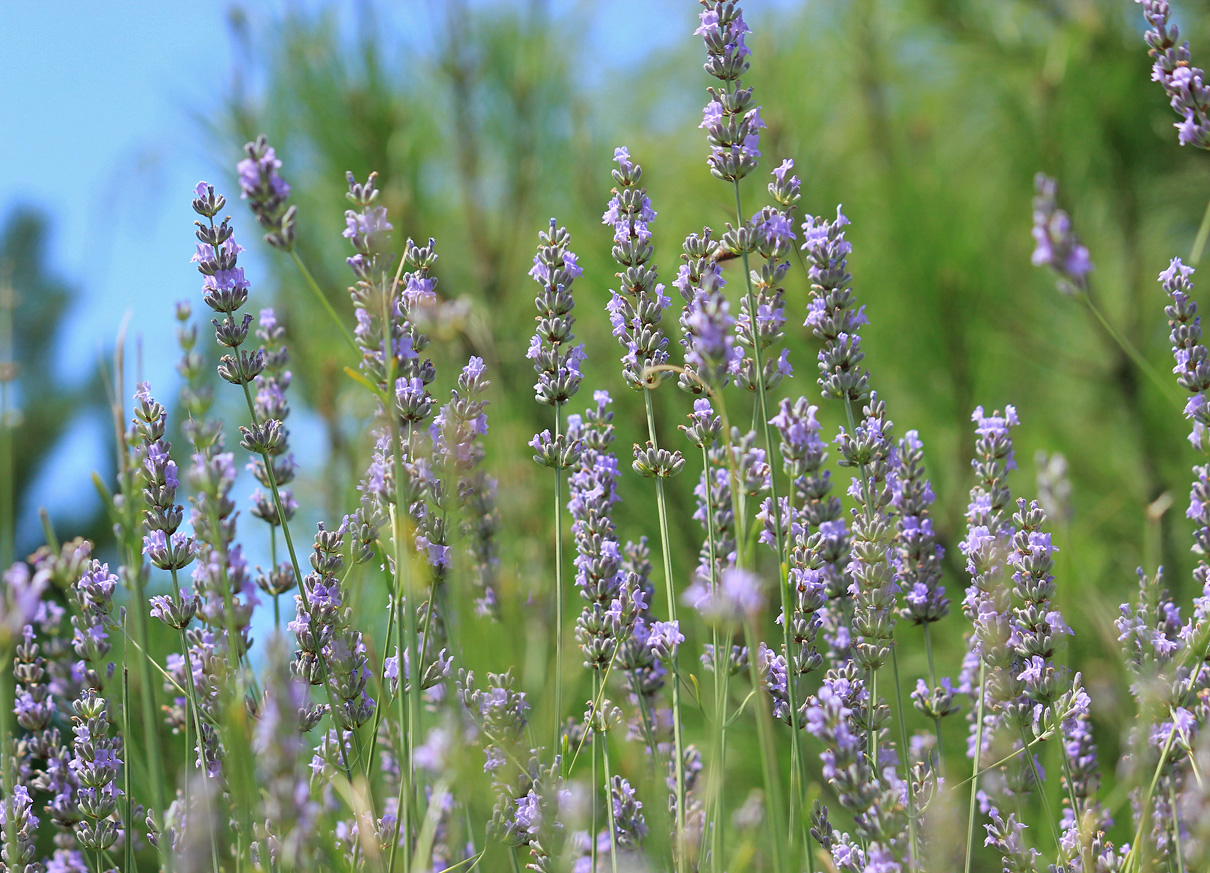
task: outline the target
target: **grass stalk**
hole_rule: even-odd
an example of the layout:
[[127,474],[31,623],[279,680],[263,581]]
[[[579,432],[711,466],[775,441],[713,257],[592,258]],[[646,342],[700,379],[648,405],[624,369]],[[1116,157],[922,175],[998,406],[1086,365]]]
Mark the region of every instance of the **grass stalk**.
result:
[[[674,743],[674,768],[676,788],[675,850],[674,855],[677,873],[686,871],[684,838],[686,792],[684,766],[684,746],[682,730],[680,682],[673,680],[672,685],[672,712]],[[669,621],[676,621],[676,598],[674,588],[668,517],[664,477],[655,477],[655,484],[667,607]],[[652,394],[650,389],[644,388],[644,396],[649,439],[653,447],[658,449]],[[678,673],[678,656],[674,653],[672,657],[672,669],[674,674]]]

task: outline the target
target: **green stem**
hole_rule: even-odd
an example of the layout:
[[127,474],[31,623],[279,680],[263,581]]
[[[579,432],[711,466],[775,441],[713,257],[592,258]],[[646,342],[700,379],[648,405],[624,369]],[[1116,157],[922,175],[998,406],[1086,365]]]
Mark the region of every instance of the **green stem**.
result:
[[[156,714],[156,700],[155,687],[147,658],[139,659],[141,692],[140,696],[145,747],[151,792],[157,818],[162,822],[165,809],[163,794],[164,779],[162,767],[162,756]],[[134,587],[132,610],[135,617],[135,635],[140,648],[145,652],[149,651],[148,643],[149,635],[146,604],[147,600],[143,584],[141,561],[137,548],[128,547],[127,565]]]
[[[787,700],[790,712],[791,764],[791,790],[788,825],[792,845],[795,832],[795,822],[801,817],[800,802],[805,785],[798,718],[797,684],[792,662],[791,604],[788,580],[788,558],[784,534],[777,473],[770,469],[770,491],[773,504],[774,534],[778,565],[777,581],[782,613],[783,652],[787,663]],[[764,355],[757,329],[757,307],[748,254],[746,247],[742,254],[757,393],[759,415],[763,440],[770,457],[774,452],[767,395],[764,377]],[[737,226],[742,227],[745,223],[742,207],[739,179],[733,181]],[[810,856],[810,846],[805,850]]]
[[1185,866],[1181,841],[1180,822],[1174,781],[1170,780],[1168,788],[1170,808],[1172,812],[1171,828],[1173,844],[1175,849],[1177,864],[1177,873],[1185,873]]
[[[720,664],[720,637],[718,625],[713,623],[711,630],[712,636],[715,697],[715,733],[714,770],[712,777],[713,824],[711,828],[711,869],[716,873],[721,873],[721,860],[723,852],[723,799],[725,795],[725,740],[727,701],[729,693],[730,663],[730,645],[725,654],[725,659]],[[707,534],[710,574],[709,584],[712,592],[717,593],[717,553],[713,506],[710,499],[712,482],[708,448],[703,444],[702,451],[704,488],[707,524]]]
[[911,776],[907,761],[909,745],[906,724],[906,712],[904,708],[897,654],[897,647],[891,639],[891,661],[898,717],[900,738],[906,780],[908,804],[908,818],[911,854],[909,869],[919,869],[919,846],[917,832],[917,813],[912,787]]
[[[602,754],[605,782],[605,802],[609,832],[611,859],[611,873],[618,873],[618,860],[617,829],[612,800],[612,777],[609,758],[609,752],[608,733],[602,737]],[[595,872],[596,867],[595,862],[592,868]],[[594,830],[594,846],[595,844],[595,828]]]
[[[131,736],[129,724],[129,668],[124,664],[122,668],[122,699],[123,743],[129,742]],[[123,779],[125,798],[125,820],[129,829],[134,818],[133,812],[134,806],[133,795],[131,789],[131,770],[130,766],[123,766]],[[124,870],[128,873],[133,869],[133,840],[124,840]],[[188,722],[185,726],[186,736],[188,733]]]
[[360,360],[362,353],[346,326],[306,266],[295,251],[291,249],[289,253],[308,286],[318,300],[349,346]]
[[1087,306],[1114,342],[1159,389],[1162,394],[1179,410],[1183,410],[1184,404],[1175,393],[1170,379],[1163,378],[1130,342],[1117,331],[1093,301],[1089,292],[1081,295]]
[[[684,766],[684,748],[682,732],[680,682],[674,680],[672,684],[672,712],[675,756],[674,767],[676,785],[675,856],[676,869],[681,873],[686,870],[684,841],[686,792]],[[669,621],[676,621],[676,600],[674,588],[669,530],[664,478],[656,477],[655,481],[666,598]],[[649,439],[653,448],[658,449],[653,400],[650,389],[643,388]],[[673,672],[677,673],[678,657],[674,652],[671,660]]]
[[[562,748],[562,688],[564,676],[564,619],[565,605],[562,515],[563,511],[562,488],[563,470],[557,466],[554,470],[555,481],[554,496],[555,537],[555,618],[556,634],[555,639],[554,724],[552,755],[560,755]],[[560,405],[556,404],[554,408],[555,412],[555,441],[560,437],[561,427]]]
[[[5,822],[3,830],[3,844],[7,858],[18,858],[15,816],[14,791],[14,756],[8,753],[12,747],[10,719],[15,701],[15,690],[13,670],[13,648],[11,640],[0,638],[0,790],[0,803],[4,804]],[[0,633],[8,632],[0,627]]]
[[[588,728],[591,732],[591,789],[590,793],[591,809],[590,822],[590,870],[596,873],[598,868],[597,861],[598,803],[598,753],[599,737],[598,732],[590,723]],[[598,676],[594,669],[593,676],[593,698],[595,702],[600,689],[600,684]]]
[[977,798],[979,767],[982,751],[984,709],[986,674],[986,666],[980,657],[980,674],[976,712],[976,741],[974,750],[968,814],[967,839],[964,868],[964,873],[970,873],[973,848],[975,836],[975,814]]
[[[773,870],[778,872],[790,870],[786,865],[787,851],[785,846],[786,830],[773,822],[774,815],[781,807],[781,791],[772,725],[772,715],[767,700],[759,699],[753,703],[757,716],[763,775],[768,803],[767,807],[771,824],[772,838]],[[750,681],[759,694],[761,684],[757,659],[751,656],[750,648],[749,665]],[[749,618],[745,621],[745,634],[752,643],[758,639],[755,621]]]
[[[1040,776],[1033,754],[1026,752],[1025,758],[1028,763],[1035,782],[1039,789],[1038,793],[1043,807],[1044,813],[1054,840],[1057,853],[1061,853],[1061,838],[1057,826],[1057,822],[1052,813],[1050,803],[1045,790],[1046,787]],[[1028,748],[1029,741],[1023,726],[1020,731],[1023,748]]]
[[1210,200],[1207,205],[1202,218],[1191,253],[1190,260],[1190,265],[1196,267],[1200,261],[1203,254],[1207,240],[1210,236]]
[[[936,688],[937,684],[930,630],[931,622],[926,621],[923,625],[923,633],[928,666],[930,683],[930,689]],[[934,717],[934,723],[937,741],[937,758],[939,771],[944,775],[944,763],[945,759],[940,718]]]

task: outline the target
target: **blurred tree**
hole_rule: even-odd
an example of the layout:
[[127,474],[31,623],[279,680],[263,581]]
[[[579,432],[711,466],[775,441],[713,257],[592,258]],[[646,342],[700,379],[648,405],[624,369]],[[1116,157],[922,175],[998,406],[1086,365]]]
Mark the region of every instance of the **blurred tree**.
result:
[[[43,500],[29,488],[53,457],[52,453],[73,424],[84,418],[108,410],[98,377],[91,373],[67,386],[56,375],[56,345],[58,334],[75,292],[46,267],[47,219],[33,209],[19,209],[10,214],[0,231],[0,390],[4,391],[0,411],[0,480],[0,564],[7,567],[13,559],[25,557],[43,542],[40,528],[20,530],[13,524],[19,510],[26,516],[42,507]],[[72,507],[72,532],[92,539],[106,534],[107,526],[99,502],[93,515],[81,519],[79,505]],[[112,474],[112,466],[100,473],[107,480]],[[112,456],[111,448],[104,453],[108,463]]]

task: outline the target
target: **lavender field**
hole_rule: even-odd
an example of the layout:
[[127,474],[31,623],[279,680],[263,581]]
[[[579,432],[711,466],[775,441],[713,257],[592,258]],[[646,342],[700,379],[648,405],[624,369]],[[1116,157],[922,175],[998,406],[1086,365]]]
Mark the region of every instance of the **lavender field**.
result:
[[[53,380],[54,334],[72,299],[42,263],[43,219],[17,213],[0,230],[0,864],[5,873],[396,871],[899,873],[964,870],[1193,873],[1210,869],[1210,358],[1199,321],[1200,266],[1210,232],[1210,94],[1196,59],[1210,48],[1210,20],[1191,4],[1120,0],[858,0],[846,5],[684,0],[679,47],[585,84],[568,23],[542,4],[449,5],[439,43],[397,65],[372,26],[349,39],[324,11],[232,20],[242,73],[200,117],[208,179],[178,193],[194,220],[179,225],[180,272],[193,271],[193,296],[174,302],[145,274],[142,302],[174,313],[174,377],[147,378],[141,338],[111,337],[89,387],[69,390]],[[110,467],[69,481],[76,515],[46,509],[37,470],[65,471],[61,438],[89,408],[104,416]]]

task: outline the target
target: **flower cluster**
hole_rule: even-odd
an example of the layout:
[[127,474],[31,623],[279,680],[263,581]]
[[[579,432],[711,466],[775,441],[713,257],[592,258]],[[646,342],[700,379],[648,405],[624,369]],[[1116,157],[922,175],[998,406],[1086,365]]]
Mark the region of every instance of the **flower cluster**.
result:
[[255,140],[246,144],[244,148],[247,157],[237,165],[241,198],[247,200],[258,222],[265,231],[265,240],[269,245],[288,252],[293,248],[295,237],[295,222],[297,207],[285,205],[291,191],[289,184],[277,174],[282,165],[263,133]]
[[750,52],[744,41],[750,31],[738,4],[727,0],[703,0],[704,8],[700,16],[700,25],[693,33],[703,38],[708,55],[705,67],[707,72],[721,83],[719,89],[709,88],[711,99],[703,111],[703,120],[699,127],[706,129],[711,151],[707,161],[711,172],[715,177],[728,181],[738,181],[754,169],[759,155],[759,131],[766,126],[760,117],[760,108],[752,104],[752,89],[742,87],[740,77],[748,71],[749,63],[746,59]]
[[580,365],[585,355],[583,343],[573,345],[574,301],[571,288],[573,281],[584,273],[575,254],[569,250],[570,234],[552,220],[550,229],[539,234],[539,245],[530,274],[543,288],[536,299],[538,328],[531,341],[527,355],[539,377],[534,387],[538,402],[557,407],[563,405],[578,391],[581,379]]
[[851,289],[852,277],[847,270],[847,257],[853,248],[845,238],[843,228],[850,223],[838,207],[834,222],[808,215],[802,226],[804,237],[801,248],[808,265],[808,275],[811,282],[811,296],[805,325],[825,344],[818,355],[819,382],[826,396],[848,399],[855,403],[862,402],[869,393],[869,372],[861,365],[864,358],[858,329],[867,322],[863,307],[855,308],[855,299]]
[[1036,246],[1032,256],[1034,266],[1049,266],[1057,276],[1057,287],[1063,293],[1073,295],[1086,292],[1088,283],[1088,274],[1094,269],[1087,248],[1080,243],[1066,212],[1056,206],[1057,182],[1039,172],[1035,178],[1036,195],[1033,202],[1033,236]]
[[1180,42],[1179,28],[1170,22],[1170,6],[1167,0],[1135,0],[1143,5],[1144,17],[1150,26],[1144,37],[1153,58],[1152,80],[1160,83],[1169,98],[1172,108],[1183,119],[1174,125],[1178,130],[1178,138],[1181,145],[1190,145],[1204,149],[1210,148],[1210,93],[1205,86],[1203,69],[1194,66],[1188,42]]
[[1207,428],[1210,424],[1210,406],[1206,394],[1210,386],[1210,355],[1202,341],[1202,333],[1197,305],[1191,297],[1193,268],[1183,264],[1180,258],[1174,258],[1159,278],[1164,290],[1173,300],[1165,309],[1171,330],[1170,337],[1175,363],[1173,368],[1178,384],[1192,395],[1185,406],[1185,415],[1193,424],[1189,439],[1195,449],[1205,453],[1210,447],[1207,437]]
[[664,285],[656,283],[657,273],[650,263],[653,252],[649,225],[657,217],[644,188],[639,185],[642,175],[642,167],[631,160],[627,148],[615,148],[614,160],[620,165],[611,172],[616,186],[601,223],[614,227],[612,255],[622,269],[617,275],[621,285],[621,291],[611,290],[608,310],[614,336],[622,345],[624,353],[621,359],[624,379],[634,388],[654,388],[672,374],[663,366],[668,360],[668,340],[662,328],[663,317],[672,300],[664,294]]

